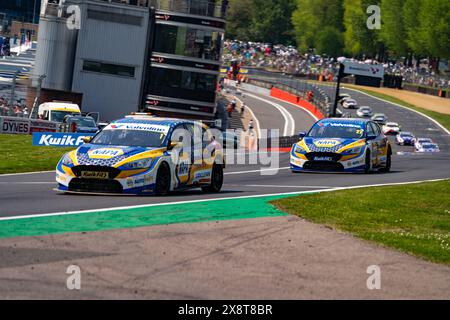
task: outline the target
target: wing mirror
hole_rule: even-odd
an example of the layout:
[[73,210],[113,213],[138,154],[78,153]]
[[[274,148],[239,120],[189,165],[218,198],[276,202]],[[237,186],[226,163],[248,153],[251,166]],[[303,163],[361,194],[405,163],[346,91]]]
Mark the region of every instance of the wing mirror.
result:
[[374,140],[378,137],[374,135],[370,135],[369,137],[368,135],[366,140],[369,141]]
[[168,149],[168,150],[172,150],[177,147],[180,148],[182,148],[184,146],[182,142],[170,142]]
[[299,132],[298,137],[299,135],[299,141],[300,141],[306,136],[306,132]]
[[88,143],[91,142],[92,138],[93,137],[83,137],[82,140],[84,143]]

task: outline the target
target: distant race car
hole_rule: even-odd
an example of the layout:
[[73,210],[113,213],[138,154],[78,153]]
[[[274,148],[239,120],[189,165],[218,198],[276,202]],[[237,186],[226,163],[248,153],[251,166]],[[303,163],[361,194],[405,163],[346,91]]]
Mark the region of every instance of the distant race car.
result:
[[313,171],[334,171],[357,172],[369,172],[375,169],[382,171],[389,171],[391,167],[391,162],[392,150],[391,145],[379,126],[374,122],[369,120],[359,119],[328,118],[320,120],[314,124],[307,134],[303,132],[299,134],[300,138],[299,142],[293,145],[291,150],[290,167],[292,172]]
[[440,152],[440,150],[437,144],[433,143],[422,143],[419,149],[416,148],[416,152],[422,152],[426,153],[431,152]]
[[356,113],[358,117],[364,118],[365,117],[371,117],[373,116],[373,112],[371,107],[369,106],[363,106],[359,108]]
[[342,104],[343,108],[348,109],[357,109],[358,105],[356,101],[353,99],[345,99]]
[[[111,123],[90,140],[73,151],[65,154],[57,165],[56,172],[57,189],[64,192],[87,193],[138,194],[146,194],[166,195],[171,191],[199,187],[206,192],[218,192],[222,189],[224,161],[223,150],[205,125],[193,121],[139,116],[131,116]],[[200,134],[200,139],[194,139],[195,133]],[[194,152],[195,148],[199,148],[198,152]],[[194,140],[200,142],[194,145]]]
[[427,143],[433,143],[432,139],[428,138],[417,138],[415,141],[414,146],[416,150],[418,150],[422,148],[422,144]]
[[396,143],[400,145],[414,145],[415,139],[414,135],[410,132],[400,132],[396,137]]
[[386,135],[391,134],[396,135],[401,132],[401,128],[399,124],[395,122],[389,122],[382,126],[383,133]]
[[380,125],[385,125],[387,121],[387,116],[385,114],[381,113],[376,113],[378,114],[374,114],[371,119],[373,121]]

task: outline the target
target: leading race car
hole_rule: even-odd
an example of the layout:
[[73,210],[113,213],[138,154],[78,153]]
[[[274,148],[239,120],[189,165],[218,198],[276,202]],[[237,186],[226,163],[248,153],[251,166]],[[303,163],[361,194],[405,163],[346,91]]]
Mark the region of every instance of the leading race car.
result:
[[375,169],[382,171],[389,171],[391,167],[392,148],[388,140],[381,130],[380,126],[373,121],[360,119],[326,118],[315,123],[308,133],[300,133],[300,139],[298,143],[294,144],[291,150],[290,165],[292,172],[315,171],[369,172]]
[[[200,187],[206,192],[220,192],[223,182],[224,157],[221,146],[205,125],[192,121],[139,116],[132,116],[113,122],[107,126],[91,140],[82,145],[78,149],[65,154],[59,162],[56,169],[56,180],[58,184],[58,190],[65,192],[111,193],[118,194],[146,194],[167,195],[170,191],[196,187]],[[200,140],[194,139],[196,133],[200,134]],[[200,147],[200,152],[194,152],[195,147]]]

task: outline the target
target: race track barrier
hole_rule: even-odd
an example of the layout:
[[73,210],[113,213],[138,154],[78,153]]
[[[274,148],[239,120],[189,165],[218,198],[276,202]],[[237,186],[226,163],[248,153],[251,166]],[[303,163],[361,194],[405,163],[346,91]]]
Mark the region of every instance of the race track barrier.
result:
[[312,104],[307,101],[300,98],[300,97],[290,93],[284,91],[274,87],[271,89],[270,96],[271,96],[290,103],[297,105],[302,108],[307,110],[312,113],[315,117],[319,119],[319,120],[325,118],[321,111]]
[[0,116],[0,134],[31,134],[35,132],[57,132],[59,128],[59,123],[49,121],[19,117]]

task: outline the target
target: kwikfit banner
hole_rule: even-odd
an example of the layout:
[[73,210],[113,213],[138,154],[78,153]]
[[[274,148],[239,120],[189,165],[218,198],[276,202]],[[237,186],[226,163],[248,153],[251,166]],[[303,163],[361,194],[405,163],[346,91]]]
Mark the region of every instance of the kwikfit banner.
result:
[[84,143],[82,138],[88,137],[92,137],[96,134],[82,133],[68,133],[46,132],[33,132],[32,143],[35,146],[43,146],[66,147],[76,147]]

